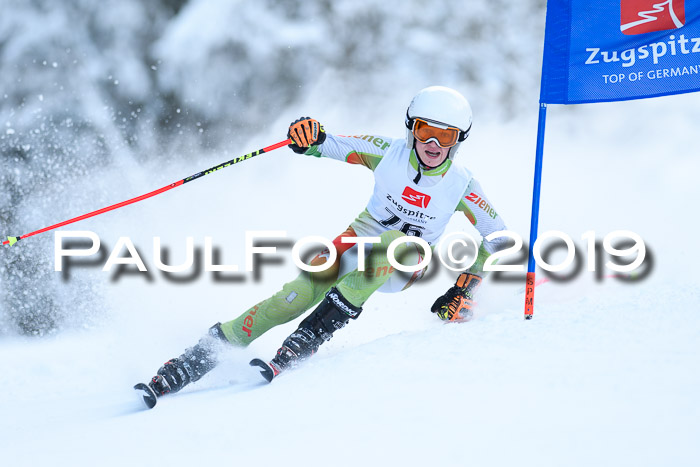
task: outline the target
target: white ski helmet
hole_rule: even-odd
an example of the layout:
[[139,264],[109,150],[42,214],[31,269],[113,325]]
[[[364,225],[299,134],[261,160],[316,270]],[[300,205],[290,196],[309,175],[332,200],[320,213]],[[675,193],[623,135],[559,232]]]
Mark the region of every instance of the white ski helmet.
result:
[[460,130],[456,144],[449,149],[448,159],[452,160],[461,143],[468,137],[472,122],[472,112],[470,104],[464,96],[451,88],[440,86],[431,86],[421,90],[415,95],[407,109],[405,123],[407,130],[407,148],[413,149],[415,141],[413,131],[416,117],[438,127],[455,127]]

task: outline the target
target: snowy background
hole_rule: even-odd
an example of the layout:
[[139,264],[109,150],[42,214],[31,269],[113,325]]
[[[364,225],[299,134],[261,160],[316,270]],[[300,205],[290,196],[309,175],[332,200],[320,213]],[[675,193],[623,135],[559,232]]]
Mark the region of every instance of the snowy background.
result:
[[[593,229],[598,239],[619,228],[634,231],[645,240],[650,254],[645,279],[626,283],[580,271],[572,280],[538,286],[534,321],[523,322],[523,281],[491,280],[481,291],[475,320],[462,325],[443,325],[427,309],[455,278],[445,270],[401,294],[372,296],[361,319],[337,334],[308,365],[266,386],[246,362],[253,356],[270,357],[295,324],[275,328],[244,351],[230,352],[223,364],[200,382],[145,413],[130,387],[149,378],[162,362],[193,344],[212,323],[231,319],[296,275],[290,260],[262,267],[261,277],[201,274],[177,281],[154,268],[152,237],[160,236],[173,264],[183,262],[187,235],[202,249],[205,235],[213,237],[222,263],[242,265],[245,230],[286,230],[290,238],[337,235],[363,209],[371,192],[372,174],[364,168],[294,155],[285,147],[154,198],[69,227],[98,233],[108,255],[121,235],[132,238],[151,274],[101,272],[104,261],[72,269],[69,280],[53,271],[53,234],[41,234],[0,252],[0,462],[4,465],[164,464],[173,465],[214,462],[303,465],[403,464],[408,465],[696,465],[700,459],[700,410],[697,405],[700,331],[697,249],[700,94],[643,101],[549,109],[539,231],[564,230],[585,251],[581,235]],[[317,117],[330,133],[402,136],[405,108],[415,92],[431,83],[455,87],[471,99],[476,124],[458,159],[474,172],[509,228],[528,238],[545,1],[437,1],[334,2],[189,0],[56,1],[0,0],[0,235],[19,235],[150,191],[227,160],[284,139],[288,123],[302,114]],[[476,233],[459,215],[449,229]]]

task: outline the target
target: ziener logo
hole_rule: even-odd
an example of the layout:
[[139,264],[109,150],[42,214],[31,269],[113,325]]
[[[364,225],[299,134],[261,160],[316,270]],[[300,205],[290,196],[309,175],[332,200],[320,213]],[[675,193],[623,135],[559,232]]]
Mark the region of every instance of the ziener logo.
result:
[[621,14],[620,29],[623,34],[628,35],[636,35],[646,33],[680,28],[685,25],[685,13],[684,0],[621,0]]
[[422,208],[427,208],[428,205],[431,199],[432,198],[428,195],[418,192],[407,186],[404,190],[402,194],[402,199],[408,203],[415,206]]

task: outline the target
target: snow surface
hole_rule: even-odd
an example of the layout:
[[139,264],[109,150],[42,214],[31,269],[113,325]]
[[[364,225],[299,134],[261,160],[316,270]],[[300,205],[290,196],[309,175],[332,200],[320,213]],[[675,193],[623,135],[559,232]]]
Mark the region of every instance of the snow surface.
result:
[[[70,281],[58,283],[58,295],[66,299],[91,290],[98,305],[87,315],[67,316],[66,330],[40,339],[3,335],[0,341],[0,466],[60,465],[233,465],[695,466],[700,464],[699,93],[635,102],[549,108],[539,231],[558,230],[568,233],[582,249],[581,234],[594,229],[598,239],[613,230],[632,230],[646,240],[651,271],[643,281],[596,280],[581,270],[573,280],[538,286],[533,321],[523,321],[523,281],[497,281],[492,277],[480,291],[474,320],[446,326],[427,310],[455,276],[443,270],[398,295],[376,295],[366,305],[362,318],[336,334],[308,364],[268,385],[247,363],[253,357],[270,358],[297,321],[274,329],[243,351],[228,350],[222,365],[179,394],[146,411],[130,387],[149,378],[165,360],[192,346],[211,324],[233,318],[296,275],[287,249],[280,249],[282,264],[264,265],[260,278],[220,281],[204,271],[194,281],[172,282],[154,268],[152,237],[171,250],[170,264],[184,261],[185,237],[202,249],[205,235],[222,251],[221,262],[243,267],[245,230],[286,230],[291,240],[310,235],[337,236],[366,205],[374,181],[369,170],[328,160],[298,157],[286,148],[255,158],[154,198],[71,226],[70,229],[95,231],[110,249],[120,236],[130,236],[151,273],[118,276],[100,270],[101,265],[74,269]],[[121,138],[87,76],[103,76],[112,66],[95,57],[117,57],[122,62],[118,89],[130,98],[151,100],[144,73],[118,46],[86,59],[89,65],[73,82],[81,103],[113,149],[101,175],[46,187],[22,200],[20,226],[31,230],[142,194],[284,138],[288,123],[300,115],[311,115],[322,121],[329,133],[402,136],[405,107],[420,86],[448,83],[474,98],[475,128],[458,156],[476,175],[508,227],[528,241],[538,90],[514,93],[532,109],[502,124],[499,116],[510,109],[490,102],[516,83],[537,83],[537,76],[515,76],[501,59],[522,39],[521,30],[510,24],[499,41],[487,40],[501,25],[489,25],[477,47],[465,47],[445,70],[434,51],[444,45],[439,34],[404,34],[416,11],[405,7],[402,22],[384,20],[379,38],[361,34],[355,40],[356,68],[315,70],[308,62],[290,74],[313,69],[315,81],[298,93],[306,97],[289,107],[251,106],[242,98],[255,122],[268,122],[254,135],[234,130],[229,148],[145,159],[112,142]],[[276,75],[260,65],[260,79],[253,83],[224,74],[226,59],[212,60],[208,52],[230,42],[226,21],[243,2],[191,2],[155,46],[160,81],[223,126],[239,106],[221,106],[232,97],[206,92],[220,88],[236,95],[236,78],[269,103],[286,89],[262,95]],[[276,15],[257,31],[252,63],[266,61],[281,44],[298,40],[308,18],[286,23]],[[393,44],[386,49],[387,67],[364,79],[373,64],[361,62],[374,40]],[[191,21],[213,4],[223,14],[211,30],[193,29]],[[129,29],[149,31],[139,15],[128,14],[133,2],[125,3],[123,15],[105,8],[99,21],[140,17]],[[524,41],[521,48],[524,71],[541,56],[541,42]],[[482,87],[463,82],[462,63],[472,61]],[[544,17],[529,12],[526,2],[514,2],[529,28]],[[326,63],[348,59],[338,47],[342,40],[332,41]],[[448,230],[475,233],[462,216],[455,216]],[[393,18],[398,1],[376,6],[380,18]],[[266,5],[246,2],[248,22],[254,22]],[[32,103],[46,107],[55,100],[49,87]],[[19,39],[44,42],[35,26]],[[60,23],[45,30],[47,38],[65,33]],[[441,23],[440,9],[430,7],[430,25]],[[52,250],[36,264],[53,268]],[[339,9],[362,9],[360,2],[343,2]],[[6,57],[26,49],[8,44]],[[477,2],[484,16],[494,2]],[[22,132],[4,121],[3,133]],[[13,247],[28,250],[35,237]],[[42,77],[28,72],[21,77],[28,82]],[[446,30],[448,45],[461,40]],[[408,41],[406,59],[396,48]],[[472,17],[460,8],[459,24]],[[521,16],[505,15],[519,26]]]
[[[158,235],[173,251],[173,264],[184,259],[184,238],[191,234],[200,248],[206,234],[223,250],[222,262],[243,265],[243,231],[287,229],[291,238],[339,233],[364,206],[372,185],[371,172],[332,161],[295,156],[286,148],[251,160],[139,204],[85,222],[75,228],[96,231],[111,248],[119,236],[130,236],[153,271],[151,283],[141,275],[126,275],[113,282],[98,268],[80,268],[66,289],[87,274],[105,282],[105,308],[96,326],[41,339],[9,338],[0,343],[0,414],[2,465],[202,465],[225,462],[235,465],[675,465],[698,465],[700,416],[697,401],[700,286],[695,265],[698,221],[694,209],[700,190],[693,180],[700,166],[696,145],[699,96],[689,95],[655,100],[581,107],[577,113],[551,107],[546,148],[540,232],[557,228],[576,238],[591,228],[601,236],[615,229],[629,229],[641,235],[654,255],[653,271],[645,280],[627,285],[610,278],[597,283],[584,271],[571,282],[545,284],[537,289],[535,319],[523,321],[522,283],[491,282],[482,289],[475,318],[467,324],[443,325],[427,309],[453,278],[443,270],[435,278],[397,295],[377,295],[367,303],[362,318],[337,334],[308,364],[268,385],[246,363],[254,356],[270,357],[295,324],[277,327],[243,351],[228,351],[220,367],[176,396],[161,400],[153,411],[145,411],[130,387],[149,378],[161,363],[194,343],[210,324],[231,319],[251,304],[266,297],[295,274],[291,261],[265,266],[259,282],[246,275],[243,283],[216,283],[206,274],[186,285],[170,283],[153,267],[151,237]],[[533,115],[507,125],[478,125],[459,156],[472,168],[509,227],[527,237],[536,121]],[[322,103],[309,102],[304,112],[321,117],[329,131],[350,134],[376,128],[378,133],[399,134],[403,104],[388,99],[380,122],[362,122]],[[142,193],[228,158],[215,154],[152,171],[147,167],[118,174],[122,198]],[[278,140],[292,114],[280,116],[271,129],[233,150],[237,155]],[[471,229],[457,215],[449,229]]]

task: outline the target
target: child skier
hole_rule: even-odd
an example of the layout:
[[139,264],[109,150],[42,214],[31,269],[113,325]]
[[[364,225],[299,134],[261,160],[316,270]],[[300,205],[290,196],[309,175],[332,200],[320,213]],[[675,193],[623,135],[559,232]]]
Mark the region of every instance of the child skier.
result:
[[[472,122],[472,112],[468,101],[458,92],[447,87],[433,86],[422,90],[413,98],[406,112],[406,139],[392,139],[376,136],[335,136],[326,133],[318,121],[305,116],[290,124],[288,136],[294,143],[289,146],[295,153],[318,157],[326,157],[364,166],[375,172],[375,188],[366,209],[333,242],[338,256],[330,268],[322,272],[302,273],[277,293],[247,310],[234,320],[212,326],[206,336],[180,356],[165,363],[148,385],[136,385],[150,394],[154,405],[156,396],[177,392],[190,383],[198,380],[216,365],[216,344],[222,341],[242,348],[273,327],[293,320],[320,302],[283,343],[269,364],[257,359],[250,363],[261,368],[263,376],[269,380],[309,357],[338,330],[361,314],[363,305],[375,291],[397,292],[405,289],[419,279],[423,271],[408,275],[395,270],[387,262],[386,248],[392,241],[406,235],[418,236],[434,247],[454,212],[461,211],[484,237],[495,231],[505,230],[504,224],[469,171],[455,163],[454,158],[461,143],[468,137]],[[460,274],[454,286],[436,300],[431,309],[441,320],[462,321],[470,319],[473,296],[483,277],[483,264],[488,256],[503,246],[503,238],[488,242],[482,241],[476,261],[469,270]],[[413,243],[401,242],[394,254],[405,265],[421,263],[421,249]],[[365,271],[358,271],[357,264],[358,245],[352,243],[353,237],[378,237],[380,242],[363,246],[367,267]],[[331,253],[324,250],[311,261],[311,266],[324,265]]]

